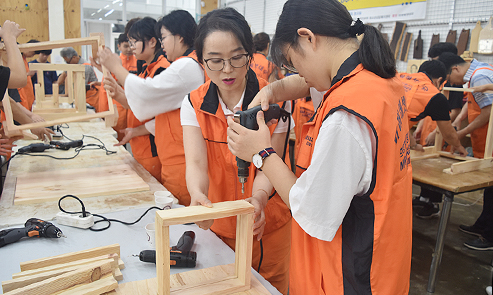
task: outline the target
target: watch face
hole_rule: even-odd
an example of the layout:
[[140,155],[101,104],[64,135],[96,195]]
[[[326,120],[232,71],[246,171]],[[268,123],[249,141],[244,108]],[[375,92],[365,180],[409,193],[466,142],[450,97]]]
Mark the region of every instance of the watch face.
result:
[[256,168],[260,169],[261,168],[263,164],[263,160],[261,156],[258,154],[254,154],[252,158],[252,161]]

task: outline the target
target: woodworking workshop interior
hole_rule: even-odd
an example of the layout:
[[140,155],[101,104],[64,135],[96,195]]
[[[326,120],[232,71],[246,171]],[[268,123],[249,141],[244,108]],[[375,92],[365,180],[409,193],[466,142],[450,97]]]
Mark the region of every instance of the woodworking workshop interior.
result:
[[407,295],[493,295],[493,0],[0,0],[0,294],[13,295],[75,294],[148,295],[261,295]]

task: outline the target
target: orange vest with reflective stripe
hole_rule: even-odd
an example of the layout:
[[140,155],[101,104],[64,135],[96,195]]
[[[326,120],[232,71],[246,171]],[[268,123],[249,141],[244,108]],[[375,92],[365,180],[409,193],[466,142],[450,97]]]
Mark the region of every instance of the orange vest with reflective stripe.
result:
[[[276,66],[266,58],[263,54],[259,53],[254,53],[253,56],[250,66],[255,73],[264,80],[269,81],[269,78],[272,73],[276,68]],[[281,73],[279,69],[276,70],[278,70],[276,79],[280,79],[284,78],[283,74]]]
[[[32,81],[30,76],[28,76],[27,79],[27,84],[23,87],[18,89],[19,94],[21,99],[21,105],[23,105],[26,109],[30,111],[32,110],[32,106],[34,102],[35,98]],[[29,68],[28,63],[25,57],[23,55],[23,60],[25,65],[26,71],[27,72],[29,72]]]
[[[155,139],[153,135],[144,135],[132,138],[130,141],[132,152],[135,158],[147,158],[154,157],[158,156],[158,151],[156,146]],[[161,68],[167,68],[170,64],[167,59],[163,56],[159,54],[159,57],[149,65],[139,75],[140,78],[154,77],[157,70]],[[128,128],[133,128],[138,127],[144,124],[149,120],[142,122],[137,119],[131,110],[127,110],[127,124]],[[159,126],[157,121],[156,117],[156,126]]]
[[[488,129],[488,122],[484,125],[476,129],[470,134],[474,157],[479,158],[484,158],[484,154],[485,150],[486,140]],[[475,100],[472,93],[468,92],[467,94],[468,100],[467,98],[468,108],[468,121],[471,122],[479,116],[481,112],[481,109]],[[488,70],[493,71],[493,68],[484,67],[480,67],[473,72],[469,81],[471,81],[472,77],[473,77],[477,70],[484,69]],[[470,85],[470,82],[467,84]]]
[[[207,151],[209,186],[208,197],[213,203],[227,201],[231,201],[251,197],[256,170],[255,166],[250,164],[249,176],[245,185],[245,193],[241,194],[241,185],[238,179],[236,158],[229,150],[227,144],[227,121],[218,99],[217,86],[210,81],[189,94],[189,100],[194,107],[199,125],[207,146]],[[289,221],[291,217],[289,210],[280,197],[277,194],[269,200],[265,209],[266,222],[264,234],[274,231]],[[242,109],[246,110],[249,104],[260,89],[268,84],[264,79],[257,79],[253,71],[248,71],[246,89]],[[235,238],[236,228],[236,217],[215,219],[211,229],[218,235],[229,238]],[[276,126],[270,126],[271,134]]]
[[399,73],[397,76],[401,81],[404,87],[406,99],[408,115],[408,123],[410,128],[418,123],[418,121],[411,121],[411,119],[415,118],[424,111],[431,98],[440,92],[425,73],[419,72],[421,73],[408,74],[410,73]]
[[[412,207],[411,203],[412,183],[412,175],[410,163],[410,149],[406,110],[406,101],[401,82],[396,78],[384,79],[366,70],[359,64],[353,71],[330,88],[312,120],[303,126],[301,144],[297,159],[297,173],[298,177],[309,167],[320,128],[326,118],[336,111],[346,111],[362,119],[376,139],[376,152],[374,162],[372,182],[369,190],[364,196],[354,196],[343,222],[332,241],[323,241],[309,236],[297,223],[293,222],[292,244],[290,274],[290,293],[295,294],[380,294],[386,295],[409,294],[412,239]],[[326,185],[330,185],[329,178]]]

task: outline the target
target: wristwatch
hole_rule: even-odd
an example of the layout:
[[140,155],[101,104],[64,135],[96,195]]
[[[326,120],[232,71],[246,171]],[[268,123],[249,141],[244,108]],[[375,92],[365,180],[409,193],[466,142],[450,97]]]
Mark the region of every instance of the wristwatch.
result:
[[256,168],[261,169],[263,165],[263,160],[270,155],[277,152],[271,147],[270,147],[263,150],[258,153],[253,155],[252,159],[252,163],[254,164]]

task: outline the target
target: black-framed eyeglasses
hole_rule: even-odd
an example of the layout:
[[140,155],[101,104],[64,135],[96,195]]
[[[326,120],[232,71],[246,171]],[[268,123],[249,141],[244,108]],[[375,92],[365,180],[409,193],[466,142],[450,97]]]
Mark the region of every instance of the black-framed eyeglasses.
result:
[[246,65],[249,61],[249,54],[240,54],[227,59],[216,58],[204,59],[204,61],[209,69],[212,71],[219,71],[223,70],[226,61],[229,61],[229,64],[234,68],[240,68]]
[[161,44],[165,39],[166,38],[171,35],[172,35],[174,34],[169,34],[163,37],[159,38],[158,39],[158,40]]
[[72,56],[71,58],[67,60],[65,59],[66,64],[70,64],[71,60],[76,56]]

